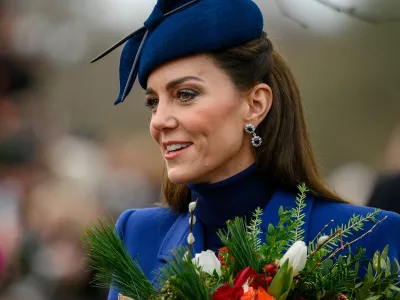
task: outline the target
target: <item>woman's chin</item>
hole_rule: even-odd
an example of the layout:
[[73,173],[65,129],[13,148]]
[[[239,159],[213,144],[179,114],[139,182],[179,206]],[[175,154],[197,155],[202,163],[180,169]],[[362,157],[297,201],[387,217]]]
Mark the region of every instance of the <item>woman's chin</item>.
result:
[[195,181],[196,176],[194,175],[192,171],[185,170],[184,168],[180,167],[176,167],[172,168],[168,168],[168,177],[171,182],[175,184],[186,184]]

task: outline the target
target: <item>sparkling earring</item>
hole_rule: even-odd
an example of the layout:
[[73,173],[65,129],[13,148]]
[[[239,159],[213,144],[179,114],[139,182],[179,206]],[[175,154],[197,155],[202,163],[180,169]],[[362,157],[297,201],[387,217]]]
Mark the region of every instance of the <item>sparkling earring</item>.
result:
[[252,144],[254,147],[258,147],[262,144],[262,140],[261,137],[256,135],[255,130],[255,126],[252,124],[246,124],[245,127],[245,131],[248,133],[253,135],[252,140]]

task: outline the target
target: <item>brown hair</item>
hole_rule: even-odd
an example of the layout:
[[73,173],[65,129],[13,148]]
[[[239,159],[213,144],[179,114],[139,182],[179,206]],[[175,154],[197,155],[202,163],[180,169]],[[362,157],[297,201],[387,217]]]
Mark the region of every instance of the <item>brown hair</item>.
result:
[[[257,84],[262,83],[268,84],[272,90],[273,96],[273,103],[269,112],[265,118],[257,128],[257,135],[261,136],[264,143],[256,149],[256,162],[259,173],[275,185],[290,191],[296,192],[297,185],[303,182],[314,195],[339,201],[344,201],[326,186],[320,176],[309,139],[303,113],[299,90],[290,70],[279,53],[274,50],[272,44],[264,32],[259,38],[242,45],[209,54],[220,68],[227,72],[239,91],[244,92],[249,90]],[[163,198],[174,211],[181,212],[187,211],[187,206],[190,199],[190,191],[186,185],[172,183],[164,170],[164,177],[162,189]]]

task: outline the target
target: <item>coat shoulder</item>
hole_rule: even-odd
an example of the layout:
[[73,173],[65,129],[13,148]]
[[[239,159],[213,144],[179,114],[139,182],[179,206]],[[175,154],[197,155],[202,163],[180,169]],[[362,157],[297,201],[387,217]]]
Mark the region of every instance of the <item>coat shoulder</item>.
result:
[[[348,203],[343,203],[325,199],[315,199],[312,211],[313,217],[318,220],[324,220],[328,222],[333,219],[335,223],[347,223],[348,220],[355,215],[366,216],[373,213],[377,209],[369,207],[353,205]],[[380,210],[376,217],[378,219],[385,219],[385,223],[395,223],[400,225],[400,216],[396,213],[384,210]]]
[[[389,245],[391,256],[398,258],[400,253],[400,232],[396,230],[400,225],[400,215],[396,213],[388,211],[380,210],[376,216],[374,221],[372,220],[364,224],[363,229],[350,235],[347,240],[351,240],[356,238],[362,234],[367,233],[355,246],[361,246],[366,248],[369,258],[377,250],[382,250],[385,246]],[[329,230],[334,230],[337,226],[346,225],[351,218],[356,215],[362,217],[374,213],[375,209],[370,207],[360,206],[323,199],[316,199],[313,206],[312,213],[308,227],[311,237],[316,236],[321,229],[333,219]]]
[[[116,227],[119,234],[130,252],[133,252],[134,248],[138,248],[142,245],[147,247],[156,246],[157,242],[161,241],[180,215],[175,213],[171,210],[172,209],[160,207],[153,208],[131,209],[126,211],[121,214],[116,223]],[[147,239],[147,243],[143,242]],[[142,241],[139,244],[138,241]],[[136,249],[137,252],[140,249]]]

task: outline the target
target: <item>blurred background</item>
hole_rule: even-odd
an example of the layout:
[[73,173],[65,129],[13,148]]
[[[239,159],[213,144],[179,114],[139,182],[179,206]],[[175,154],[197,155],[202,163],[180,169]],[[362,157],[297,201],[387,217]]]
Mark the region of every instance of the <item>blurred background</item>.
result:
[[[88,272],[78,240],[84,227],[101,215],[117,217],[126,208],[150,206],[159,199],[159,185],[163,161],[157,147],[148,134],[149,111],[143,106],[144,94],[138,85],[125,103],[115,107],[113,102],[118,92],[118,74],[119,50],[94,65],[90,60],[109,46],[140,26],[151,12],[156,0],[0,0],[0,299],[24,299],[37,300],[60,299],[105,299],[107,291],[88,287],[92,274]],[[357,204],[375,206],[399,212],[400,194],[400,59],[400,0],[256,0],[265,15],[265,29],[292,69],[301,89],[311,136],[324,175],[329,185],[346,198]]]

